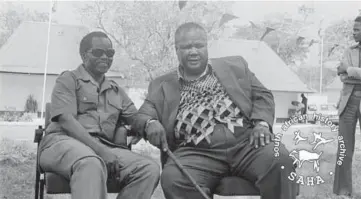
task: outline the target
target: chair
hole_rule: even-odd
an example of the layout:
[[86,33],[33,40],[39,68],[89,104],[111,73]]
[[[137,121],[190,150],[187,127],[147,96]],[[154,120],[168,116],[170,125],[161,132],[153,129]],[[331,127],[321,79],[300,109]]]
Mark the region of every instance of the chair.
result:
[[[62,177],[54,173],[45,172],[40,168],[39,163],[37,158],[36,163],[35,199],[44,199],[44,189],[46,186],[46,194],[67,194],[71,193],[70,187],[69,185],[69,181]],[[39,126],[35,131],[34,139],[34,143],[37,143],[38,150],[37,151],[37,156],[38,158],[39,148],[39,144],[44,134],[44,131],[50,122],[50,103],[47,102],[45,112],[45,128]],[[108,193],[119,193],[123,186],[119,183],[108,178],[107,185]],[[129,145],[128,148],[131,149],[131,145]]]
[[242,178],[238,177],[226,177],[222,179],[220,183],[217,187],[215,191],[215,195],[224,196],[260,196],[260,191],[256,188],[254,184]]

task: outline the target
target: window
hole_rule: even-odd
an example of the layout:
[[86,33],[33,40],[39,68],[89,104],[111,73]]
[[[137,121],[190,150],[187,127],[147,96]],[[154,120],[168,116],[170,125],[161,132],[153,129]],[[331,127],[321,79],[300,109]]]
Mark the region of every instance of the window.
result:
[[308,105],[308,110],[311,111],[317,111],[317,109],[316,105],[312,104],[310,105]]
[[320,107],[321,111],[325,111],[329,110],[328,106],[329,107],[328,105],[321,105]]
[[337,110],[336,106],[332,104],[324,104],[320,106],[320,109],[323,111],[333,111]]

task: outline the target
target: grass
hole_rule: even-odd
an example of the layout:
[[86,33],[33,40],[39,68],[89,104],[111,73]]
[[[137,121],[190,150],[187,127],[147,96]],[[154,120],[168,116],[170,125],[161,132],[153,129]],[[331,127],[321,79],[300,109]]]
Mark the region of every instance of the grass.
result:
[[[0,199],[13,199],[32,198],[34,194],[35,168],[36,146],[30,141],[17,141],[10,139],[1,139],[0,144]],[[332,190],[333,176],[328,173],[334,171],[336,156],[337,142],[335,141],[326,145],[318,147],[317,151],[323,151],[320,162],[320,170],[317,174],[313,169],[313,164],[308,162],[304,163],[303,167],[297,170],[299,174],[309,176],[320,175],[326,183],[320,185],[312,186],[301,185],[300,196],[296,199],[340,199],[343,197],[338,197],[332,194]],[[356,171],[361,171],[361,139],[359,133],[357,133],[353,169],[354,199],[361,198],[361,190],[357,189],[361,186],[361,174]],[[292,129],[284,134],[282,141],[290,151],[295,148],[302,149],[309,149],[312,147],[305,143],[300,143],[296,146],[293,141],[293,131],[296,129]],[[153,157],[159,162],[159,151],[151,147],[140,146],[134,150],[144,155]],[[327,138],[336,138],[336,134],[324,128],[316,128],[315,130],[324,132],[323,136]],[[163,193],[159,186],[151,199],[164,199]],[[309,141],[313,141],[312,135],[309,128],[307,129],[302,129],[302,136],[310,137]],[[47,199],[54,198],[71,198],[68,196],[61,195],[59,196],[46,196]],[[115,198],[117,194],[111,194],[110,198]]]

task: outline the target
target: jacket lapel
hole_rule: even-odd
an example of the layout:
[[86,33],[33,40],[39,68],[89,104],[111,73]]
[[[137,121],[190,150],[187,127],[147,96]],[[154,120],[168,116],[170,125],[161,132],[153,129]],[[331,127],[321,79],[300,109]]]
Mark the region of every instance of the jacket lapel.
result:
[[165,98],[164,100],[163,109],[162,122],[165,128],[165,129],[168,133],[168,138],[169,140],[173,140],[174,136],[174,126],[177,112],[179,107],[181,95],[180,97],[180,87],[179,83],[178,78],[172,78],[169,80],[164,82],[162,86]]
[[352,65],[355,67],[359,67],[360,55],[359,50],[360,52],[360,47],[355,47],[357,48],[354,48],[351,52]]
[[244,116],[249,117],[249,114],[246,114],[245,110],[241,108],[247,106],[246,102],[250,100],[248,98],[246,95],[243,91],[243,90],[240,86],[243,80],[239,77],[236,76],[234,71],[231,70],[230,67],[226,67],[231,64],[222,62],[222,59],[213,59],[211,63],[212,63],[212,69],[214,70],[217,77],[220,83],[222,84],[229,96],[232,100],[238,107],[240,109]]

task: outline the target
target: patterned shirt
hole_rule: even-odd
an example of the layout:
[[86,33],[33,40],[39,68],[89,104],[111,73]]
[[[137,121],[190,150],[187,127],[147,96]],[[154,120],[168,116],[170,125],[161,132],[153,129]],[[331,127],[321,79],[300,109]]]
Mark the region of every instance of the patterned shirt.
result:
[[183,145],[192,141],[196,145],[204,139],[206,139],[209,144],[211,140],[207,137],[213,132],[214,126],[218,123],[222,123],[226,125],[230,131],[234,133],[234,127],[243,127],[243,119],[241,115],[240,110],[232,101],[227,94],[215,75],[210,65],[209,64],[206,71],[202,76],[195,80],[191,81],[187,81],[180,75],[181,95],[181,99],[176,121],[175,129],[176,137],[185,141],[180,144]]

